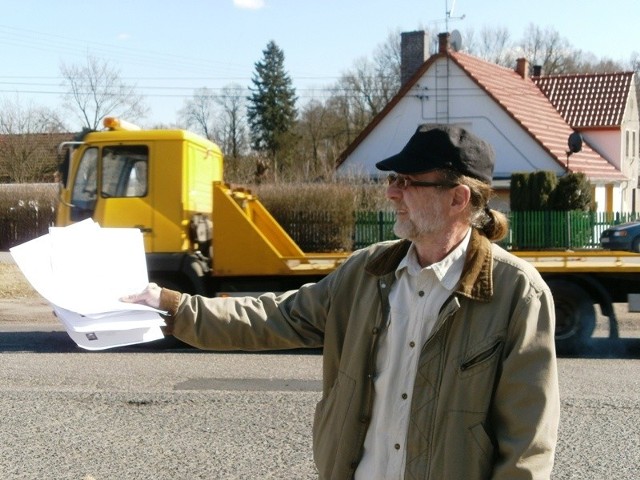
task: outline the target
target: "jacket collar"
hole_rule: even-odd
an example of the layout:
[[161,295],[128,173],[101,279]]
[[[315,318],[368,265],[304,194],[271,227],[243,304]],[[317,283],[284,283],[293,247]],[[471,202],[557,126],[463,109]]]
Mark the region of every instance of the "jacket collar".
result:
[[[493,259],[491,243],[485,236],[479,233],[477,229],[473,229],[470,240],[460,281],[457,287],[456,292],[471,299],[485,302],[489,302],[493,295]],[[384,246],[381,252],[376,252],[367,264],[365,268],[368,273],[377,276],[387,275],[395,271],[401,261],[406,255],[411,243],[407,240],[401,240]]]

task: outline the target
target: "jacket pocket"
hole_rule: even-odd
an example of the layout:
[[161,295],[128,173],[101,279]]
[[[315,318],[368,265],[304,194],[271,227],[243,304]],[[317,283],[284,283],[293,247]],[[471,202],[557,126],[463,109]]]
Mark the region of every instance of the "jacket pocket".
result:
[[314,460],[319,471],[321,478],[330,478],[336,462],[337,452],[342,456],[350,454],[346,450],[354,445],[344,446],[341,440],[345,428],[345,424],[351,405],[356,382],[351,378],[342,372],[338,372],[338,376],[328,395],[317,404],[314,417],[313,430],[313,448]]
[[503,342],[501,338],[497,339],[493,338],[488,342],[476,347],[466,354],[459,367],[459,372],[462,377],[473,375],[481,371],[494,365],[502,352]]

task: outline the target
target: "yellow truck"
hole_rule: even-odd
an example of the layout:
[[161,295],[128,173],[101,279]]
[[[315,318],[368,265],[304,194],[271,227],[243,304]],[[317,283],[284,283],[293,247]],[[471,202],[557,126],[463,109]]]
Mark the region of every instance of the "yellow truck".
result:
[[233,189],[223,181],[223,156],[218,146],[212,142],[188,131],[177,129],[142,130],[134,125],[113,117],[104,119],[105,130],[86,133],[79,141],[63,143],[58,150],[67,154],[61,168],[62,180],[56,224],[61,227],[90,217],[104,227],[138,227],[143,233],[150,280],[182,291],[207,295],[222,294],[232,295],[265,291],[283,291],[323,277],[345,259],[345,254],[304,253],[249,190],[239,188]]
[[[235,295],[269,291],[284,291],[321,278],[337,267],[347,254],[304,253],[250,191],[231,187],[223,182],[223,154],[214,143],[187,131],[178,129],[144,130],[116,118],[107,118],[104,122],[105,130],[86,133],[79,141],[63,143],[60,150],[68,153],[61,169],[62,177],[57,225],[64,226],[90,217],[104,227],[136,227],[143,232],[150,280],[181,291],[210,295]],[[587,252],[513,252],[532,263],[548,282],[554,294],[557,321],[556,340],[560,349],[569,349],[586,344],[593,333],[596,321],[595,304],[609,320],[611,337],[617,336],[617,323],[613,303],[628,301],[628,295],[640,293],[640,255],[622,252],[591,251]]]

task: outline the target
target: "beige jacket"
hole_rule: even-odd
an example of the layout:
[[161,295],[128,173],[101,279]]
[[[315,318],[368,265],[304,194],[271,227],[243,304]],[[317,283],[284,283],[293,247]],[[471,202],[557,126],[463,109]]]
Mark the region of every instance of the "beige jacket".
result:
[[[460,285],[442,308],[432,336],[422,348],[414,390],[408,435],[405,479],[548,479],[552,469],[559,417],[559,400],[554,342],[554,310],[550,291],[534,267],[499,248],[474,230],[470,243]],[[249,350],[323,346],[323,393],[316,409],[313,432],[314,457],[321,479],[351,479],[360,459],[375,396],[373,390],[377,341],[387,322],[389,309],[388,294],[395,279],[394,270],[409,248],[406,240],[378,244],[353,254],[340,268],[319,282],[280,296],[266,294],[257,299],[209,299],[162,290],[163,306],[176,314],[171,319],[174,336],[197,347],[218,350],[239,349]]]

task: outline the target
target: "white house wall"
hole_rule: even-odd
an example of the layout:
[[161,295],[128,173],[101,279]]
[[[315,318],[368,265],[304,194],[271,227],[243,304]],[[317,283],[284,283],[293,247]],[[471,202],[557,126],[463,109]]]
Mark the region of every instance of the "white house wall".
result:
[[613,203],[609,211],[607,208],[606,203],[606,187],[602,185],[595,186],[594,199],[596,203],[596,208],[598,212],[604,212],[608,211],[617,212],[625,211],[622,205],[622,197],[623,195],[622,188],[618,186],[613,186],[612,196],[613,198]]
[[[453,62],[449,62],[448,89],[437,90],[436,72],[447,68],[447,59],[439,59],[381,121],[376,127],[355,149],[337,170],[339,175],[359,174],[375,176],[380,173],[374,168],[376,162],[400,151],[419,125],[427,123],[456,123],[468,129],[491,144],[496,152],[495,180],[510,178],[512,172],[525,172],[539,170],[550,170],[562,175],[563,168],[499,106],[481,89]],[[437,80],[442,87],[443,78],[439,76]]]
[[[626,212],[637,211],[640,204],[640,196],[637,191],[638,185],[638,164],[640,160],[638,152],[638,145],[640,141],[640,122],[638,118],[638,113],[635,88],[631,88],[629,94],[622,122],[619,129],[593,130],[586,130],[581,132],[586,141],[605,158],[626,176],[627,181],[621,183],[620,187],[614,189],[612,211],[622,211]],[[626,142],[627,131],[630,136],[630,141],[633,145],[633,138],[635,138],[635,148],[631,145],[627,153]],[[599,210],[603,210],[605,205],[604,198],[597,198]]]
[[621,136],[618,130],[611,129],[609,130],[596,130],[582,131],[581,133],[586,142],[607,160],[624,174],[624,168],[621,164],[622,153],[621,148]]

